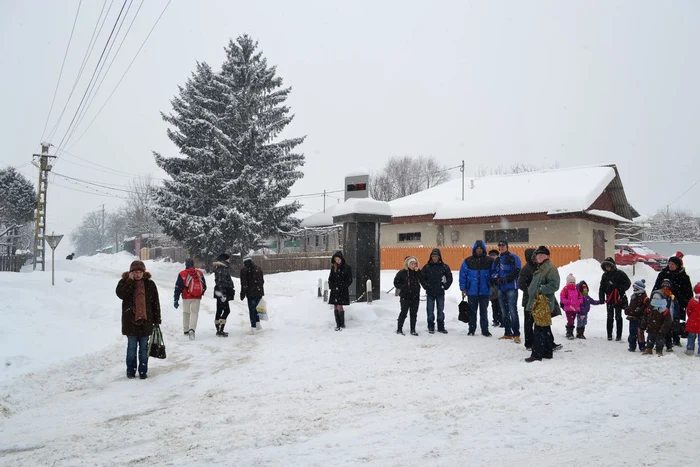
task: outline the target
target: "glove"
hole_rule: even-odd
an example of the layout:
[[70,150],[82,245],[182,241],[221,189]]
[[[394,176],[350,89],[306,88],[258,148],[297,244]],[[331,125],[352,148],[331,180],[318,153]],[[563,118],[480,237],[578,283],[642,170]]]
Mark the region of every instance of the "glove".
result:
[[443,275],[441,279],[441,282],[444,284],[446,284],[446,276]]
[[240,300],[243,301],[245,297],[244,293],[242,291],[240,294]]
[[179,308],[179,301],[175,300],[174,303],[174,308],[177,309]]

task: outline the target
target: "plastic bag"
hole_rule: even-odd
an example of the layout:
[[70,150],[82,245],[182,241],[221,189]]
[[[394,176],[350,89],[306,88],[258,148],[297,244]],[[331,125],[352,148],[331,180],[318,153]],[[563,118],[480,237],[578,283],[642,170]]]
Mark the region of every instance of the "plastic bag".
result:
[[256,311],[258,312],[258,316],[261,321],[267,321],[268,319],[267,307],[266,302],[264,298],[261,298],[260,301],[256,307]]

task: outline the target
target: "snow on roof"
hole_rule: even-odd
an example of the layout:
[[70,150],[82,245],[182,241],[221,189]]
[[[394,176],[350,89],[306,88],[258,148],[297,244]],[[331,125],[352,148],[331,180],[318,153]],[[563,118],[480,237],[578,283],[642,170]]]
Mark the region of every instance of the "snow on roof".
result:
[[382,201],[378,201],[371,198],[350,198],[342,204],[336,206],[332,216],[335,217],[350,214],[372,214],[386,216],[392,216],[392,209],[389,202]]
[[584,211],[590,207],[615,177],[615,168],[604,166],[588,166],[504,175],[496,175],[479,178],[467,177],[464,183],[464,201],[461,200],[462,192],[462,181],[460,177],[426,190],[390,202],[394,217],[426,215],[434,214],[434,219],[449,219],[498,216],[533,213],[544,213],[553,214]]
[[325,212],[321,211],[311,215],[307,217],[302,220],[300,226],[303,227],[322,227],[329,226],[333,225],[333,217],[334,211],[338,205],[331,205],[326,208]]
[[586,213],[595,216],[610,219],[621,222],[631,222],[630,219],[627,219],[622,216],[609,211],[593,209],[591,210],[587,210]]
[[345,177],[352,177],[369,175],[370,173],[368,169],[364,168],[356,168],[358,169],[349,172],[345,174]]

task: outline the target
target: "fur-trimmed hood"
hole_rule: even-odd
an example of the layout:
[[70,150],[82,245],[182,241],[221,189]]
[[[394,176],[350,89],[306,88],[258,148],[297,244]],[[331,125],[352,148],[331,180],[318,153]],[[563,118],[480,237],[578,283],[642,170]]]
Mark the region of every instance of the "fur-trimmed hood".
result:
[[[150,272],[146,271],[145,270],[143,277],[144,280],[148,279],[149,280],[150,280],[152,276]],[[121,278],[124,279],[128,279],[129,275],[129,271],[125,271],[127,272],[122,273]]]
[[213,267],[218,268],[216,267],[221,267],[230,268],[230,264],[225,262],[217,261],[216,261],[212,263]]

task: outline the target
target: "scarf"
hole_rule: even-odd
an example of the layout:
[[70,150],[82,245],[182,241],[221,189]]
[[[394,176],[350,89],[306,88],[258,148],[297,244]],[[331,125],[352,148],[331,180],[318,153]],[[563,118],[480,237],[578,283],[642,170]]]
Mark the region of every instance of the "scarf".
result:
[[145,285],[144,280],[138,280],[134,282],[134,323],[137,325],[142,325],[147,321],[146,302]]

